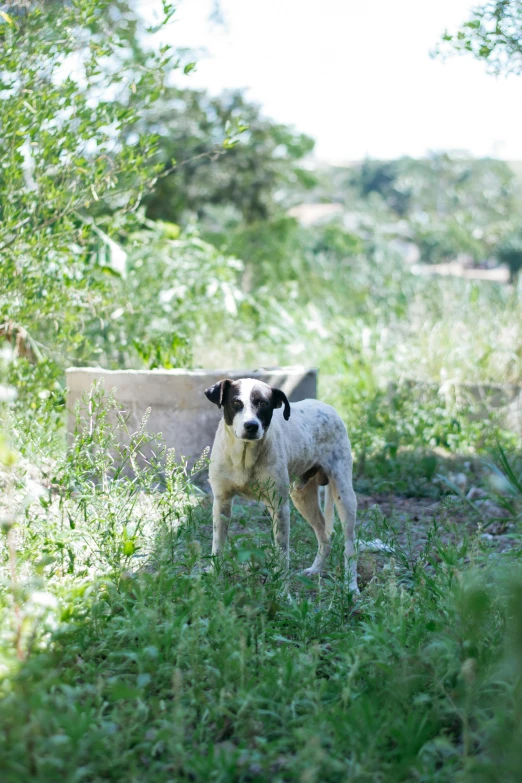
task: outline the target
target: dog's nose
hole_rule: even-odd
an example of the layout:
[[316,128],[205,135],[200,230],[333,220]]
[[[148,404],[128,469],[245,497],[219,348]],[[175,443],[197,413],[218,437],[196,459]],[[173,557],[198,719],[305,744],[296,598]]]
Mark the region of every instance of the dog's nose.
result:
[[256,421],[248,421],[250,422],[245,422],[244,427],[245,430],[247,434],[252,435],[256,434],[258,432],[259,426],[258,422]]

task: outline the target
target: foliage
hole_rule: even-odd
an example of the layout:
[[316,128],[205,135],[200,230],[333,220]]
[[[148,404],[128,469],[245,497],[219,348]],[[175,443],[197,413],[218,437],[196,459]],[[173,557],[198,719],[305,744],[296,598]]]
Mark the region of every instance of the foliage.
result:
[[[146,198],[147,214],[150,218],[182,223],[191,214],[201,220],[206,217],[209,228],[215,227],[215,208],[228,209],[238,222],[250,225],[266,221],[281,211],[280,202],[313,184],[313,175],[299,166],[299,161],[313,150],[313,140],[289,127],[269,120],[263,116],[258,106],[247,101],[241,92],[228,92],[214,98],[203,92],[170,87],[152,108],[141,113],[139,120],[129,132],[158,134],[159,159],[164,167],[152,194]],[[229,143],[225,153],[221,140],[234,129],[241,131],[241,136]]]
[[[522,74],[522,2],[518,0],[490,0],[482,5],[474,8],[470,19],[464,23],[456,33],[445,32],[443,43],[438,49],[438,54],[457,53],[468,53],[485,63],[488,71],[494,74]],[[497,248],[498,261],[508,263],[512,281],[521,265],[518,247],[519,241],[517,237],[518,225],[509,225],[499,232],[497,239],[501,241]]]
[[[138,137],[132,147],[121,144],[122,131],[159,94],[170,59],[169,51],[150,55],[149,68],[140,73],[120,62],[117,70],[108,77],[103,70],[119,53],[120,39],[117,21],[104,16],[107,4],[102,0],[80,0],[56,12],[38,5],[26,15],[2,19],[0,121],[3,142],[0,157],[1,221],[0,228],[1,278],[3,282],[0,311],[5,335],[12,340],[20,338],[28,351],[37,352],[43,344],[82,346],[79,324],[100,308],[106,294],[108,274],[123,274],[122,253],[106,234],[138,207],[144,190],[150,186],[155,172],[150,160],[155,151],[155,139],[149,134]],[[105,225],[105,232],[96,229],[86,212],[93,203],[108,202],[117,209],[112,224]],[[89,35],[91,26],[103,23],[105,36]]]
[[402,216],[423,213],[441,218],[461,213],[492,220],[507,219],[516,204],[517,189],[515,176],[505,162],[489,158],[475,159],[463,153],[443,153],[431,153],[426,159],[414,159],[406,157],[391,162],[367,160],[352,170],[352,181],[364,198],[374,191],[381,196],[391,210]]
[[[223,255],[192,233],[181,237],[177,225],[145,222],[139,208],[144,194],[156,183],[162,168],[158,133],[139,126],[157,110],[167,112],[167,102],[179,106],[182,97],[204,107],[206,97],[165,88],[165,79],[179,63],[167,47],[157,52],[136,40],[147,40],[143,26],[127,3],[81,0],[71,6],[36,6],[28,13],[2,19],[2,68],[4,89],[0,101],[0,122],[5,143],[0,154],[2,200],[1,247],[0,335],[11,343],[16,361],[9,364],[9,381],[17,387],[21,406],[34,405],[37,394],[47,394],[57,405],[63,405],[62,375],[64,364],[101,362],[111,366],[190,366],[194,333],[204,342],[208,329],[220,329],[226,320],[247,314],[254,328],[264,302],[243,296],[238,284],[241,263]],[[282,182],[284,163],[272,154],[276,148],[298,157],[307,141],[257,118],[253,108],[251,138],[266,148],[259,170],[268,181],[263,196],[254,183],[252,199],[260,204]],[[215,121],[209,139],[203,122],[196,130],[211,144],[222,144],[219,122]],[[183,132],[168,143],[184,139],[186,155],[197,154],[195,142],[185,138]],[[238,95],[222,113],[233,115],[239,107],[248,108]],[[235,156],[235,171],[248,156],[232,148],[228,154]],[[180,110],[177,115],[190,125],[195,117]],[[267,161],[273,158],[272,174]],[[208,170],[202,173],[208,185]]]
[[[0,154],[2,190],[0,335],[12,345],[16,361],[9,364],[9,381],[18,388],[20,405],[35,407],[35,395],[46,394],[58,405],[63,405],[63,369],[65,364],[101,362],[109,366],[190,366],[196,334],[201,343],[238,317],[254,339],[267,312],[279,310],[259,291],[254,299],[238,287],[243,264],[200,240],[192,226],[183,236],[173,223],[145,221],[140,203],[153,188],[146,206],[155,217],[185,216],[228,204],[235,213],[235,230],[249,234],[243,223],[274,214],[274,224],[260,221],[265,237],[275,237],[275,223],[286,220],[273,199],[274,192],[307,181],[308,175],[295,164],[312,146],[309,138],[266,120],[239,93],[212,99],[204,94],[166,86],[166,81],[181,60],[166,46],[156,51],[149,43],[174,10],[166,3],[164,20],[154,29],[147,28],[129,3],[112,0],[81,0],[71,6],[53,3],[1,19],[4,91],[0,94],[0,124],[5,142]],[[247,138],[238,146],[236,132],[246,132],[241,113],[249,122]]]
[[[86,323],[99,318],[111,295],[111,278],[125,275],[125,253],[110,236],[132,221],[144,193],[152,184],[157,173],[153,160],[157,142],[151,133],[135,137],[132,144],[124,144],[125,130],[160,95],[167,72],[173,67],[170,49],[149,53],[147,67],[138,70],[122,54],[122,31],[129,18],[107,12],[106,0],[76,0],[73,4],[43,6],[38,4],[15,18],[5,14],[1,19],[0,68],[3,88],[0,93],[0,125],[3,143],[0,152],[0,281],[0,317],[2,336],[11,342],[18,354],[33,362],[51,362],[59,353],[87,357],[90,349],[82,330]],[[102,228],[92,220],[93,206],[106,213]]]
[[[510,230],[520,208],[520,187],[515,175],[505,162],[486,158],[477,160],[463,154],[435,153],[422,160],[403,158],[390,162],[367,160],[352,169],[350,185],[359,195],[359,208],[376,209],[376,198],[380,200],[391,213],[388,220],[403,219],[396,229],[398,235],[412,240],[418,245],[422,262],[439,263],[463,255],[476,264],[490,260],[500,237]],[[382,222],[387,216],[380,216]]]
[[246,260],[243,287],[249,291],[257,291],[267,286],[272,290],[279,284],[286,284],[299,278],[305,260],[306,250],[306,237],[295,220],[283,213],[266,220],[245,224],[234,221],[226,222],[220,232],[208,232],[207,237],[224,251]]
[[[156,492],[159,476],[153,463],[137,465],[145,446],[143,431],[127,434],[116,404],[93,390],[86,398],[71,452],[51,469],[53,495],[41,488],[29,499],[30,481],[19,460],[4,466],[3,480],[18,515],[3,524],[9,545],[2,551],[0,767],[5,783],[31,777],[34,781],[75,780],[123,779],[150,780],[298,780],[314,778],[332,782],[344,777],[363,782],[380,776],[395,782],[411,777],[448,782],[459,775],[482,779],[515,780],[520,763],[518,704],[522,670],[520,657],[521,577],[518,556],[507,553],[499,564],[483,550],[477,538],[435,522],[421,547],[411,548],[395,535],[393,521],[369,514],[362,536],[383,536],[394,548],[394,558],[372,578],[356,608],[343,583],[341,535],[334,538],[331,574],[317,583],[292,573],[287,581],[275,566],[268,525],[250,508],[239,512],[245,529],[233,540],[215,575],[203,571],[211,535],[210,508],[198,502],[184,469],[168,463],[163,493]],[[303,566],[310,554],[312,534],[296,514],[292,528],[292,569]],[[118,469],[113,460],[114,447],[125,465],[134,464],[133,477]]]
[[201,240],[196,233],[180,234],[178,227],[172,224],[148,222],[130,234],[126,245],[128,252],[126,278],[113,283],[114,296],[102,323],[93,323],[89,338],[102,364],[113,367],[134,365],[138,356],[150,368],[161,366],[168,368],[191,365],[194,334],[204,341],[230,321],[237,323],[245,297],[239,285],[242,262],[218,252],[215,247]]
[[445,221],[433,224],[420,222],[415,225],[414,238],[419,249],[422,262],[438,264],[454,260],[456,256],[463,255],[477,263],[485,261],[485,250],[481,235],[474,227],[457,218],[449,217]]
[[450,51],[461,53],[470,53],[476,58],[485,62],[489,71],[494,74],[522,73],[522,3],[518,0],[490,0],[482,5],[474,8],[470,19],[464,23],[456,33],[446,32],[443,38],[444,44],[438,49],[444,53]]
[[511,282],[512,283],[522,268],[522,229],[506,235],[496,249],[496,254],[500,262],[507,264],[510,271]]
[[401,163],[397,161],[375,161],[367,158],[356,170],[353,179],[359,190],[360,194],[363,199],[374,193],[378,193],[392,210],[400,216],[404,216],[409,210],[411,197],[411,193],[408,187],[404,188],[397,182],[401,169]]

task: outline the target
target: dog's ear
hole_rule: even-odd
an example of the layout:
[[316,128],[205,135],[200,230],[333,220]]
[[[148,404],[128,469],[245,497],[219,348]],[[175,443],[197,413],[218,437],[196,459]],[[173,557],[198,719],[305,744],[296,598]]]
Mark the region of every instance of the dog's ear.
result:
[[204,392],[208,400],[215,404],[220,408],[222,407],[225,396],[228,389],[233,381],[229,379],[226,379],[221,381],[206,389]]
[[289,402],[285,394],[282,390],[276,388],[272,388],[272,396],[274,404],[274,408],[280,408],[283,404],[284,406],[283,416],[285,420],[289,419],[291,410]]

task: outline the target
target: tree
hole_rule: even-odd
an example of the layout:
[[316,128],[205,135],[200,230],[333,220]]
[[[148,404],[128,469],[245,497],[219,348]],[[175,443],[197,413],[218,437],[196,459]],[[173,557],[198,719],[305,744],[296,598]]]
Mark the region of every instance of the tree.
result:
[[443,38],[444,43],[437,51],[442,54],[446,52],[470,53],[476,58],[485,62],[490,72],[495,74],[522,73],[522,0],[491,0],[473,11],[470,19],[464,23],[456,33],[446,32]]
[[357,185],[361,196],[366,199],[371,193],[378,193],[391,209],[402,218],[408,212],[411,194],[408,185],[401,187],[399,180],[401,165],[401,161],[380,161],[367,159],[355,170],[352,183]]
[[[240,220],[248,224],[269,219],[279,209],[279,203],[289,191],[301,190],[311,185],[316,180],[298,163],[313,150],[314,140],[288,127],[263,117],[258,106],[247,101],[240,91],[231,91],[214,98],[202,91],[171,88],[165,91],[160,100],[141,115],[136,127],[140,133],[153,133],[158,135],[159,156],[164,165],[153,192],[146,198],[147,214],[151,218],[179,222],[187,212],[203,218],[209,207],[232,208]],[[239,140],[223,145],[223,139],[236,129],[243,131]]]
[[366,160],[352,172],[352,183],[357,187],[363,199],[371,193],[378,193],[389,208],[401,217],[420,211],[440,217],[454,216],[458,212],[470,214],[478,220],[504,219],[512,212],[517,189],[516,177],[505,162],[489,158],[476,159],[462,153],[433,153],[420,160],[406,157],[393,161]]
[[496,252],[497,257],[500,262],[504,263],[508,266],[510,273],[510,282],[514,283],[522,268],[522,229],[519,229],[504,237],[497,247]]
[[[452,52],[469,53],[486,64],[488,71],[495,75],[504,74],[522,74],[522,0],[491,0],[474,10],[470,19],[464,23],[456,33],[445,32],[443,40],[446,45],[439,48],[438,53]],[[522,267],[522,236],[519,228],[506,234],[496,247],[496,257],[509,266],[511,282],[515,279]]]
[[[148,54],[147,67],[138,70],[125,56],[121,47],[131,11],[121,5],[117,14],[107,14],[107,0],[76,0],[66,4],[37,5],[14,16],[3,12],[0,18],[0,138],[0,334],[20,350],[39,359],[46,354],[80,350],[84,343],[83,328],[87,320],[101,317],[111,295],[110,275],[123,275],[125,254],[109,236],[132,222],[144,195],[153,184],[159,167],[153,162],[157,147],[155,137],[149,133],[137,134],[130,143],[123,131],[160,97],[167,73],[175,66],[170,48]],[[93,207],[104,210],[104,219],[97,225],[92,216]]]

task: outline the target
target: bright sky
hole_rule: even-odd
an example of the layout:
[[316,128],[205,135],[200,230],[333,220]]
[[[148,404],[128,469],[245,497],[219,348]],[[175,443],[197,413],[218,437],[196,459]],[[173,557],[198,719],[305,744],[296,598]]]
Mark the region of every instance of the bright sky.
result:
[[453,29],[468,17],[469,8],[476,4],[467,0],[272,0],[219,0],[225,23],[224,27],[209,21],[214,0],[181,0],[167,36],[172,44],[207,50],[199,54],[197,69],[184,79],[182,83],[217,93],[226,88],[246,87],[249,98],[261,104],[266,115],[302,130],[316,139],[316,158],[334,162],[358,160],[366,156],[385,159],[403,155],[421,156],[431,150],[454,149],[466,150],[475,155],[494,155],[511,160],[522,160],[522,77],[497,78],[487,75],[483,65],[469,57],[453,57],[445,62],[429,57],[445,28]]

